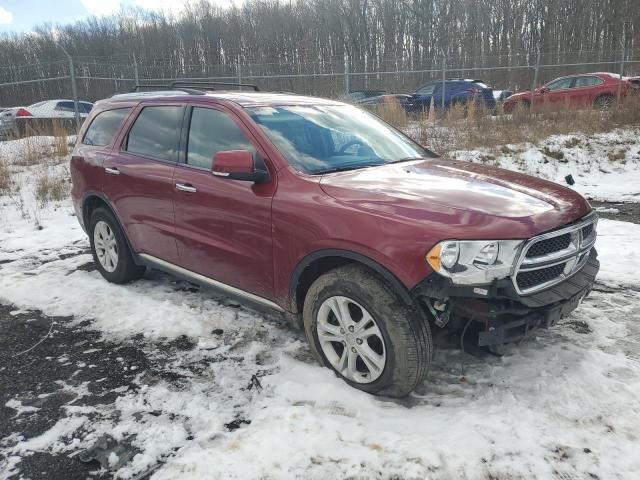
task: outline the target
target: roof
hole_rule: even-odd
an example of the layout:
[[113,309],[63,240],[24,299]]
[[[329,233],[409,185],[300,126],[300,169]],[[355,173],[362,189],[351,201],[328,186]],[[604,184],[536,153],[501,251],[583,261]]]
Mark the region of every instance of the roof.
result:
[[179,100],[196,100],[201,101],[206,98],[223,100],[235,103],[243,107],[273,106],[286,105],[339,105],[341,102],[323,98],[298,95],[290,93],[258,92],[230,91],[209,91],[203,94],[196,94],[189,91],[175,90],[160,90],[158,91],[145,91],[114,95],[107,101],[140,101],[158,98],[168,99],[175,98]]

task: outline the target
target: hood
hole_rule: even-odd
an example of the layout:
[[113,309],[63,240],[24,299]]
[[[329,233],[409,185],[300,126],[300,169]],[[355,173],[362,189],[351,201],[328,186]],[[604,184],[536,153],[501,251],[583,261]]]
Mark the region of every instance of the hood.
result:
[[325,193],[350,207],[413,222],[424,222],[436,226],[440,224],[465,226],[457,232],[457,238],[527,238],[572,222],[592,211],[589,203],[577,192],[552,182],[499,168],[459,161],[436,158],[381,166],[324,175],[319,183]]

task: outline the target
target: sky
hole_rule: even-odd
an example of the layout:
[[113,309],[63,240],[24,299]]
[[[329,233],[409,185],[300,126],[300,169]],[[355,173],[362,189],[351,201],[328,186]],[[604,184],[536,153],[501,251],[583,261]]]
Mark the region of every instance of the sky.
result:
[[[177,13],[184,7],[185,3],[192,0],[0,0],[0,32],[28,32],[34,27],[45,23],[60,24],[68,24],[95,15],[99,16],[117,13],[123,7],[133,6],[153,10],[162,10]],[[222,6],[233,0],[225,0],[218,3]]]

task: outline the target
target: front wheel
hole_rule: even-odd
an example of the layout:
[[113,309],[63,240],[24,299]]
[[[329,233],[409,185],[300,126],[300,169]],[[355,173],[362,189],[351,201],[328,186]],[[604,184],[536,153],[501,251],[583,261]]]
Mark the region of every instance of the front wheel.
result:
[[432,347],[429,325],[421,311],[413,305],[407,305],[396,291],[373,272],[359,265],[349,265],[331,271],[317,279],[310,288],[305,298],[303,316],[306,336],[316,358],[352,386],[370,393],[395,397],[408,395],[426,375],[430,364]]

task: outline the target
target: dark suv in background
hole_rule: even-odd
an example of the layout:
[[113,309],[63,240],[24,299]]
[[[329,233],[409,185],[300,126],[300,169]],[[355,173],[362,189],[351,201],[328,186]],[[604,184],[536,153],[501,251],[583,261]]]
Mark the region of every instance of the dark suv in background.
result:
[[426,376],[432,355],[431,329],[450,329],[485,347],[522,339],[534,327],[550,326],[577,307],[590,290],[599,267],[595,248],[597,218],[587,201],[576,192],[552,182],[492,167],[440,158],[373,115],[353,106],[330,100],[278,93],[209,91],[201,85],[172,84],[168,90],[118,95],[97,103],[82,128],[71,158],[72,195],[77,217],[88,234],[96,268],[108,282],[123,283],[140,278],[149,266],[280,313],[303,327],[315,358],[353,386],[374,394],[405,396]]
[[[464,79],[449,79],[444,82],[441,80],[433,80],[419,87],[412,95],[411,107],[414,112],[428,111],[433,103],[436,109],[442,109],[443,96],[445,111],[456,105],[466,105],[472,102],[477,102],[491,112],[495,111],[496,103],[493,93],[493,89],[480,80]],[[444,95],[443,92],[443,82],[444,84]]]

